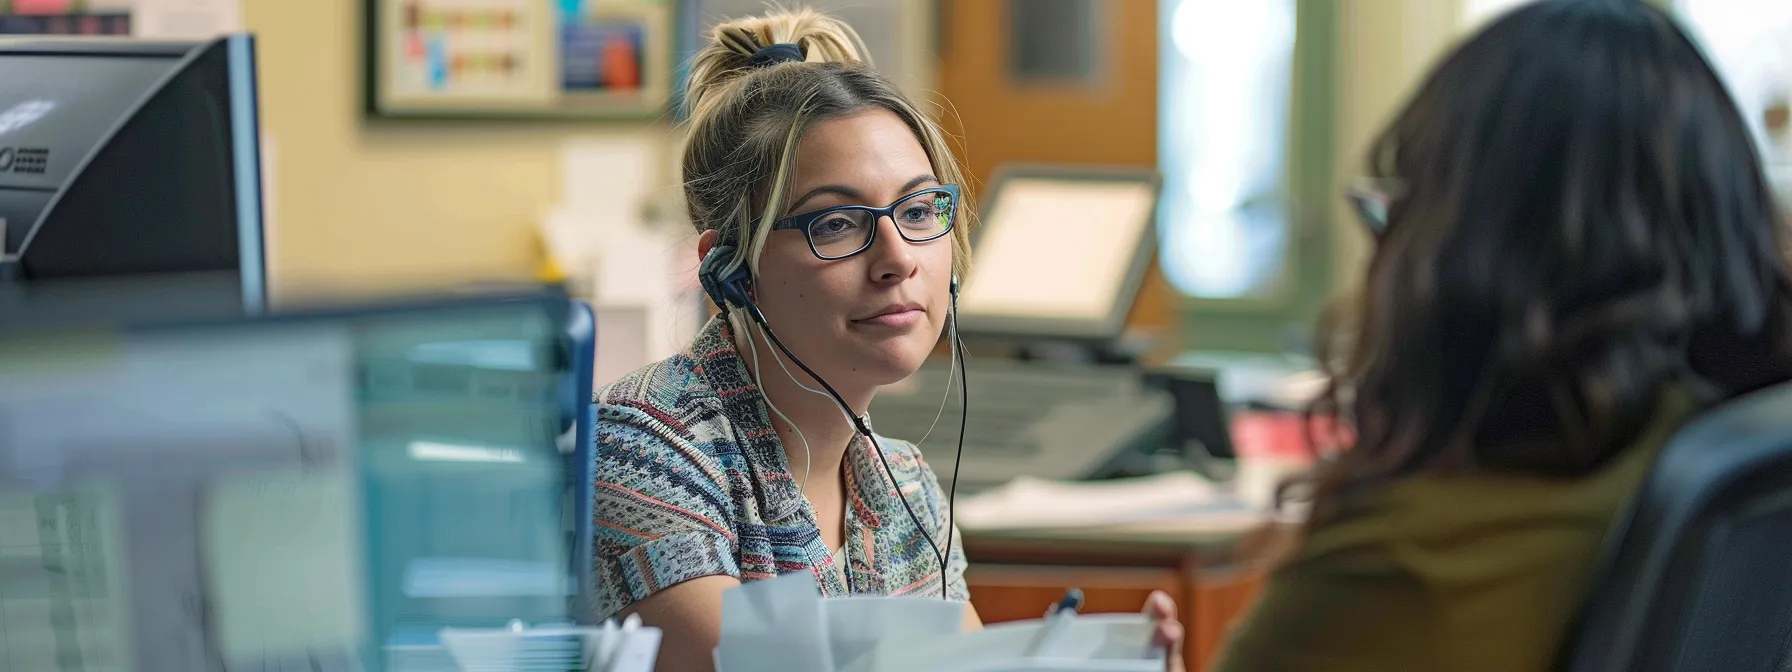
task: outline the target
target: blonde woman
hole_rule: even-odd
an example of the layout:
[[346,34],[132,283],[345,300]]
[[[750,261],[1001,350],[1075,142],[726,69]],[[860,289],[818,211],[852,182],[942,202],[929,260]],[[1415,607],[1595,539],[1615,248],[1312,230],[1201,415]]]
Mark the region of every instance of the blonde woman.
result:
[[[960,170],[935,123],[865,61],[863,43],[848,26],[812,11],[793,11],[725,23],[695,58],[686,96],[690,126],[681,169],[708,290],[726,314],[708,323],[686,351],[628,375],[597,393],[596,617],[632,613],[667,632],[659,667],[669,670],[709,669],[720,626],[722,593],[732,586],[794,572],[810,572],[824,595],[904,595],[966,600],[965,560],[936,478],[912,444],[872,435],[866,413],[877,388],[912,375],[932,351],[949,322],[956,279],[969,263],[968,231],[973,221]],[[1176,646],[1182,637],[1167,596],[1153,598],[1163,644]],[[981,627],[976,611],[966,605],[965,627]]]

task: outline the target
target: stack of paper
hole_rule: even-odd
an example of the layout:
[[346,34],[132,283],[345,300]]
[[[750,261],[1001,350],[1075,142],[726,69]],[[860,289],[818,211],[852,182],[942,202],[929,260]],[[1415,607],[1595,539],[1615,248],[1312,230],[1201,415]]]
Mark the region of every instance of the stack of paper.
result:
[[[452,666],[439,668],[467,672],[564,672],[571,670],[609,672],[651,672],[656,660],[662,631],[640,626],[638,618],[632,617],[620,627],[613,621],[606,622],[602,628],[580,627],[525,628],[514,622],[510,628],[490,629],[443,628],[439,634],[441,647],[452,661]],[[405,657],[415,670],[429,653],[423,647],[409,646]]]
[[724,594],[722,633],[715,657],[718,672],[907,672],[915,670],[938,672],[981,672],[1038,670],[1104,672],[1152,672],[1163,669],[1164,653],[1149,644],[1154,625],[1142,615],[1081,616],[1003,624],[975,632],[962,631],[965,604],[930,598],[877,597],[821,599],[810,573],[792,573],[770,580],[745,584]]
[[1003,486],[960,501],[956,507],[956,523],[964,530],[975,530],[1101,527],[1194,516],[1238,521],[1245,524],[1260,522],[1262,517],[1231,493],[1189,470],[1144,477],[1084,482],[1069,482],[1020,477]]

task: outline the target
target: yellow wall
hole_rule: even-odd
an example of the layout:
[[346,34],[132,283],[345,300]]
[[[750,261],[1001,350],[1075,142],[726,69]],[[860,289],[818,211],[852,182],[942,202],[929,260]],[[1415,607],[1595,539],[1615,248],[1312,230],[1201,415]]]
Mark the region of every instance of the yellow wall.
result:
[[[1374,136],[1388,121],[1439,57],[1463,35],[1466,21],[1461,3],[1436,0],[1339,0],[1338,109],[1335,158],[1338,192],[1363,173],[1363,155]],[[1354,284],[1361,274],[1369,249],[1369,240],[1358,219],[1339,196],[1335,201],[1334,221],[1340,228],[1334,244],[1336,285],[1341,288]]]
[[664,125],[394,122],[363,119],[360,0],[244,0],[244,22],[258,38],[263,130],[272,147],[270,229],[271,262],[276,293],[315,288],[354,292],[403,290],[485,280],[519,279],[532,276],[540,257],[532,237],[538,215],[559,200],[558,143],[567,137],[649,133],[660,141],[670,136]]

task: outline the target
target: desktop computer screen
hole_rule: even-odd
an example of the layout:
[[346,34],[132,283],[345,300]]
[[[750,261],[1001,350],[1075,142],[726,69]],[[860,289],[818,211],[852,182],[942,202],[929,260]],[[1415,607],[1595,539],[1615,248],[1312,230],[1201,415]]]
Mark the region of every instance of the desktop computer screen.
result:
[[46,310],[123,312],[149,304],[161,309],[205,310],[209,313],[259,312],[265,300],[259,137],[253,38],[237,34],[202,43],[153,42],[118,38],[0,38],[0,316],[19,312],[18,303],[39,314]]
[[968,335],[995,335],[1025,338],[1113,339],[1119,335],[1151,258],[1159,182],[1154,172],[1142,171],[1047,168],[1012,168],[997,176],[983,202],[982,222],[975,233],[975,261],[964,285],[958,306],[961,329]]
[[434,635],[443,627],[502,627],[512,618],[532,624],[581,622],[576,593],[589,563],[576,560],[581,509],[564,442],[573,358],[564,338],[570,304],[562,296],[458,301],[427,306],[98,331],[0,333],[0,670],[372,670],[455,669]]

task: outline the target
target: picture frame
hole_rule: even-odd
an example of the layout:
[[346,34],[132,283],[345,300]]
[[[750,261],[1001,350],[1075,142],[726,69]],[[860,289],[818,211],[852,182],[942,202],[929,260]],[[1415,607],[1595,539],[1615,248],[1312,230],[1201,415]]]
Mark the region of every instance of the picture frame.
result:
[[676,77],[675,23],[679,18],[679,0],[365,0],[365,113],[376,118],[646,120],[666,115]]

